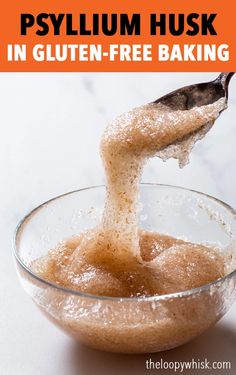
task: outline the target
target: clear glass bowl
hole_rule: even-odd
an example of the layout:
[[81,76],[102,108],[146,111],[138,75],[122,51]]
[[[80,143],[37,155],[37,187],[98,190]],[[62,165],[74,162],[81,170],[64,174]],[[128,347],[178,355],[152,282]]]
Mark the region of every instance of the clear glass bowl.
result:
[[[91,347],[113,352],[134,353],[157,352],[178,346],[192,339],[203,332],[221,318],[229,308],[236,295],[236,272],[233,261],[226,276],[210,284],[194,289],[167,295],[138,298],[115,298],[90,295],[63,288],[40,278],[31,269],[31,262],[44,255],[61,241],[94,226],[99,222],[104,204],[105,189],[102,185],[79,190],[57,197],[36,208],[21,221],[16,231],[14,252],[18,273],[23,286],[40,309],[48,318],[67,333]],[[207,243],[219,246],[226,252],[231,248],[233,259],[236,254],[235,238],[236,234],[236,215],[233,209],[219,200],[197,192],[173,186],[150,184],[140,184],[142,211],[140,215],[140,226],[145,229],[164,233],[198,243]]]

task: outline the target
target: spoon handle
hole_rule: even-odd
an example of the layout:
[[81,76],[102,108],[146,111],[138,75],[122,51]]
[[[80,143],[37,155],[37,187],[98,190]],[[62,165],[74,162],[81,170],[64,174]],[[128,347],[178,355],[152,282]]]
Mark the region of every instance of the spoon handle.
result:
[[224,89],[226,93],[226,97],[228,100],[228,89],[229,83],[232,77],[235,73],[236,72],[223,72],[216,78],[215,82],[220,82]]
[[225,80],[230,80],[231,78],[235,73],[236,72],[223,72],[216,78],[219,80],[223,83]]

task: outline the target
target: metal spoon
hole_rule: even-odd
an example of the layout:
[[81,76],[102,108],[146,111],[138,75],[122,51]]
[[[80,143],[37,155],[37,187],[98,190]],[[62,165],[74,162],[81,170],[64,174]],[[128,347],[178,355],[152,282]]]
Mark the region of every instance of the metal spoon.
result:
[[173,110],[188,110],[194,107],[199,107],[205,105],[211,104],[223,97],[228,98],[228,88],[230,80],[234,74],[234,72],[229,72],[227,73],[221,73],[215,80],[208,82],[203,83],[195,84],[181,88],[170,93],[154,101],[154,103],[160,103],[164,105],[169,107]]

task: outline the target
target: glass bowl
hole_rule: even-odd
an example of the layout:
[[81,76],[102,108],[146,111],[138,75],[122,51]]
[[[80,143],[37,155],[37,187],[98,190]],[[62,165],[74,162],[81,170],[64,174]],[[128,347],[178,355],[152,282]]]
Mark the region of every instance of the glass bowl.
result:
[[47,254],[48,250],[55,247],[62,240],[66,239],[98,224],[102,212],[105,195],[105,186],[90,187],[65,194],[50,200],[30,212],[19,224],[16,230],[14,252],[19,277],[24,288],[42,312],[56,325],[81,342],[94,348],[113,352],[134,353],[142,353],[162,351],[178,346],[196,337],[219,320],[229,308],[236,296],[236,272],[235,268],[236,250],[235,240],[236,232],[236,218],[235,211],[224,203],[214,198],[198,192],[178,187],[153,184],[140,184],[140,190],[142,206],[140,216],[140,226],[146,230],[156,231],[197,243],[212,244],[220,247],[229,258],[228,272],[225,277],[201,287],[181,292],[158,296],[138,298],[119,298],[95,296],[64,288],[40,278],[31,269],[31,265],[34,260]]

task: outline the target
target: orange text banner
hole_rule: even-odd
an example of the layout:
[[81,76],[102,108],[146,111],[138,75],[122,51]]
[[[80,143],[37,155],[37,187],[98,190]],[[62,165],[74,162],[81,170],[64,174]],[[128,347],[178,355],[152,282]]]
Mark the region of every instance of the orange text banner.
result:
[[22,0],[18,2],[10,0],[0,4],[0,72],[16,72],[20,71],[37,72],[77,72],[88,71],[92,72],[153,71],[236,71],[235,25],[236,21],[236,0],[198,0],[192,1],[180,0],[160,1],[156,0],[138,1],[110,1],[106,0],[88,1],[67,0],[48,1]]

